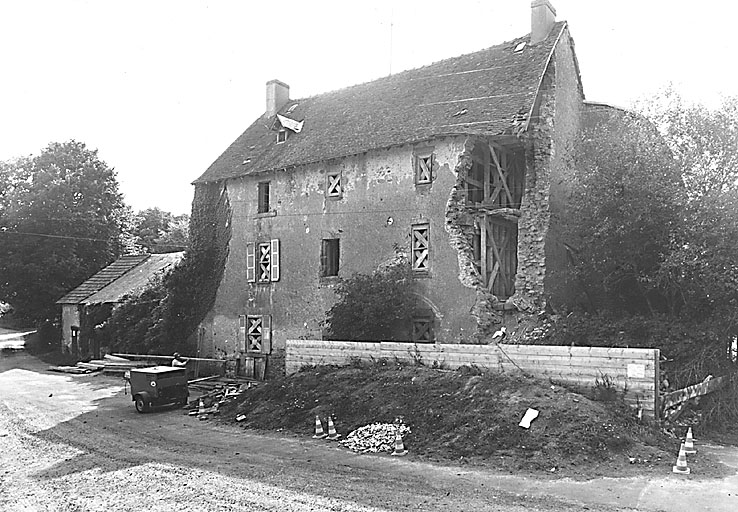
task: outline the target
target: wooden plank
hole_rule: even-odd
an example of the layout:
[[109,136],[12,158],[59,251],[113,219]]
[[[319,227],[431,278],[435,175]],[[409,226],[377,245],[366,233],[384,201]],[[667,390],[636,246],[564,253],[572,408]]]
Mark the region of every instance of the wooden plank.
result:
[[582,357],[576,357],[572,358],[557,356],[522,356],[514,354],[507,354],[511,359],[519,364],[545,365],[570,366],[587,366],[620,369],[625,372],[629,365],[638,365],[642,367],[647,371],[655,369],[655,361],[649,360],[627,359],[617,359],[601,357],[594,357],[590,358]]
[[488,281],[487,270],[488,272],[488,264],[487,257],[488,259],[487,248],[487,233],[486,229],[487,221],[487,216],[486,214],[481,218],[482,224],[480,227],[480,272],[482,279],[483,285],[487,285]]
[[664,410],[696,397],[710,393],[722,388],[728,383],[728,379],[724,376],[716,378],[709,378],[698,384],[666,394],[662,399],[662,407]]
[[286,344],[287,348],[293,347],[298,348],[303,348],[342,347],[351,347],[363,350],[371,350],[378,349],[380,342],[364,342],[342,341],[314,340],[287,340]]
[[503,349],[509,353],[534,354],[539,354],[554,355],[558,354],[607,357],[654,358],[656,353],[657,349],[608,348],[600,347],[577,347],[550,345],[520,345],[502,344]]
[[[570,376],[580,378],[586,378],[590,380],[594,383],[596,379],[602,379],[602,373],[597,369],[589,369],[582,367],[578,369],[572,369],[560,368],[553,366],[547,366],[528,367],[521,365],[516,366],[509,362],[501,359],[501,365],[506,369],[521,369],[529,373],[546,376],[555,375]],[[653,387],[651,376],[644,378],[629,378],[623,373],[618,373],[612,372],[606,375],[616,381],[626,381],[631,385],[635,385],[639,383],[644,386]]]

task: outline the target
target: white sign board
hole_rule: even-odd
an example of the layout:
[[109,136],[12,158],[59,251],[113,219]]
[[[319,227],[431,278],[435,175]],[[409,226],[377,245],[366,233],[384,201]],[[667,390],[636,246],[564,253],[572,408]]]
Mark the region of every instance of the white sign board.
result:
[[639,364],[627,364],[627,378],[645,378],[645,365]]

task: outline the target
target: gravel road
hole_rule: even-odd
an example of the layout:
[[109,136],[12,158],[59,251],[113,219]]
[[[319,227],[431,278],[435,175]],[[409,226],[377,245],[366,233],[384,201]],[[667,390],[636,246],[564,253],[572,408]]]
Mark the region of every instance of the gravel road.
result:
[[286,436],[259,434],[195,419],[180,409],[161,410],[148,414],[137,414],[120,378],[98,375],[74,376],[49,372],[46,365],[22,352],[0,358],[0,510],[19,511],[136,511],[140,510],[225,511],[383,511],[406,510],[482,511],[534,511],[623,510],[620,494],[627,498],[628,489],[611,485],[610,495],[605,492],[596,507],[573,495],[541,494],[549,483],[514,477],[503,477],[465,468],[452,468],[385,456],[356,455],[330,442]]

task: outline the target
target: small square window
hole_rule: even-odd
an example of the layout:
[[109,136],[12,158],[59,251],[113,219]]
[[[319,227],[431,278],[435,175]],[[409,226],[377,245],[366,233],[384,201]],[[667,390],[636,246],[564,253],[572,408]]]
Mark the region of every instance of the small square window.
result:
[[321,249],[321,262],[320,273],[321,277],[331,277],[338,276],[340,255],[340,239],[323,239]]
[[338,173],[331,173],[327,174],[327,196],[335,198],[341,198],[343,190],[342,187],[342,176],[340,172]]
[[269,213],[270,203],[269,201],[270,197],[270,182],[262,182],[258,184],[258,208],[257,213]]
[[412,323],[412,341],[420,343],[431,343],[434,341],[433,324],[433,317],[429,315],[427,316],[418,316],[413,318]]
[[285,129],[279,129],[277,133],[277,144],[284,143],[287,139],[287,130]]
[[431,151],[431,153],[414,154],[414,167],[415,181],[416,185],[431,184],[432,182],[432,172],[434,159],[434,155]]
[[429,258],[429,224],[418,224],[412,226],[411,241],[412,270],[419,273],[426,273],[430,271]]

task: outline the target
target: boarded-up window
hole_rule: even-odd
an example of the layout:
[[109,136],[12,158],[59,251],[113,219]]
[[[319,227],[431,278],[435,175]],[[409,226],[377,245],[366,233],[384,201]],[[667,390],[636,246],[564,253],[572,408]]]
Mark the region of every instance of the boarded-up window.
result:
[[412,260],[412,270],[419,273],[429,272],[430,268],[429,251],[429,244],[430,240],[429,235],[429,224],[417,224],[412,226],[412,230],[411,234],[412,240],[411,244]]
[[245,353],[263,354],[267,354],[271,353],[271,315],[247,315],[245,318],[246,322]]
[[320,275],[323,277],[327,277],[338,276],[340,255],[340,239],[323,239],[321,247],[321,260]]
[[490,216],[484,216],[482,236],[484,254],[482,260],[482,273],[485,277],[488,290],[498,298],[504,300],[513,295],[514,291],[515,277],[517,270],[517,239],[518,231],[516,223],[494,218]]
[[417,150],[413,156],[414,174],[416,185],[422,185],[431,184],[433,176],[432,172],[433,168],[434,158],[433,148],[422,148]]
[[338,173],[328,173],[326,186],[327,196],[333,198],[341,198],[343,194],[342,181],[342,175],[339,171]]
[[248,282],[266,283],[279,281],[280,277],[280,248],[278,239],[274,239],[269,242],[256,244],[247,242],[246,251],[247,277]]
[[433,328],[433,319],[431,315],[425,315],[421,316],[417,316],[412,319],[412,341],[420,343],[430,343],[434,341]]

